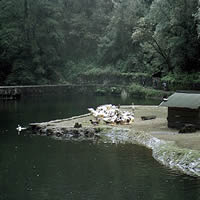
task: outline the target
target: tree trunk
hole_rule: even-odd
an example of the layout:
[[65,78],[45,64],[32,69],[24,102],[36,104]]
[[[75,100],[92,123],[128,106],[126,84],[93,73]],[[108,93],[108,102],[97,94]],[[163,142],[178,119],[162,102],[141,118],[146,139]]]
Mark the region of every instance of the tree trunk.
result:
[[29,32],[29,28],[28,19],[29,15],[28,6],[28,0],[24,0],[24,27],[25,39],[26,41],[30,41]]

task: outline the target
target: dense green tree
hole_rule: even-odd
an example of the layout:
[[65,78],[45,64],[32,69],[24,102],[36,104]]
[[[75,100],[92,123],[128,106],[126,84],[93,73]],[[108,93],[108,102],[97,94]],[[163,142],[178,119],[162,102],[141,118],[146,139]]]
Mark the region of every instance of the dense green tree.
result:
[[167,72],[179,70],[186,71],[198,70],[199,62],[198,58],[200,45],[199,47],[198,39],[195,26],[196,26],[195,20],[193,15],[197,7],[197,1],[195,0],[189,1],[191,0],[179,0],[175,1],[167,0],[154,0],[150,8],[149,14],[144,17],[140,19],[138,23],[138,27],[134,31],[132,37],[134,42],[139,42],[143,46],[144,52],[147,51],[146,54],[149,54],[147,62],[153,67],[157,69],[153,70],[164,70]]
[[115,0],[4,0],[0,0],[0,84],[43,84],[62,83],[73,79],[77,73],[85,72],[88,68],[97,68],[102,69],[109,65],[111,70],[117,70],[121,72],[141,72],[152,73],[159,71],[177,73],[182,73],[195,72],[199,71],[200,61],[199,59],[200,55],[200,7],[197,0]]
[[197,25],[197,29],[198,37],[200,37],[200,0],[198,3],[198,8],[195,14],[195,17]]
[[114,7],[110,21],[107,27],[106,27],[104,35],[100,38],[99,47],[98,49],[99,53],[99,59],[101,63],[106,64],[114,64],[118,62],[119,61],[125,62],[127,58],[133,56],[131,55],[135,53],[134,47],[132,44],[131,38],[132,30],[135,26],[139,18],[140,17],[144,15],[146,11],[146,5],[144,1],[140,0],[132,1],[133,0],[129,0],[125,1],[112,1],[116,3],[114,3]]
[[[66,48],[67,53],[71,58],[71,59],[75,58],[75,60],[83,58],[96,56],[97,49],[97,45],[99,38],[102,34],[108,22],[110,14],[109,14],[112,9],[112,5],[111,1],[102,0],[96,1],[98,0],[84,0],[80,1],[76,0],[77,1],[71,1],[71,11],[68,10],[63,14],[68,15],[68,19],[65,23],[67,28],[66,33],[67,37],[66,38],[66,43],[68,44],[68,48]],[[72,12],[69,14],[67,13]]]
[[22,4],[23,2],[21,1],[15,2],[11,0],[6,1],[4,0],[0,2],[0,11],[1,9],[0,18],[0,70],[0,74],[1,82],[6,81],[4,80],[8,77],[6,76],[11,73],[15,60],[19,59],[18,58],[18,55],[22,53],[23,46],[23,38],[22,34],[23,14],[21,11]]
[[[1,15],[0,23],[3,23],[1,31],[2,36],[1,39],[1,48],[4,49],[4,57],[1,55],[1,59],[5,58],[8,63],[9,61],[9,74],[7,78],[7,84],[23,84],[44,83],[48,83],[48,80],[56,80],[56,74],[59,69],[55,67],[61,66],[62,60],[60,55],[62,51],[63,41],[63,34],[58,21],[61,18],[58,1],[45,1],[21,0],[17,3],[14,1],[1,1],[1,5],[4,9],[5,15]],[[5,64],[7,62],[1,61]]]

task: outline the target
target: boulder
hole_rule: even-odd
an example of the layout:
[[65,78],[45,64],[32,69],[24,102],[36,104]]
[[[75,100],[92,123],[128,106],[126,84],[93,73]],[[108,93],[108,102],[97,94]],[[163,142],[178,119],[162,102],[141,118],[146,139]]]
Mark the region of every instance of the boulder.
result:
[[197,129],[196,129],[195,125],[191,124],[185,124],[179,131],[180,134],[187,133],[192,133],[196,132]]

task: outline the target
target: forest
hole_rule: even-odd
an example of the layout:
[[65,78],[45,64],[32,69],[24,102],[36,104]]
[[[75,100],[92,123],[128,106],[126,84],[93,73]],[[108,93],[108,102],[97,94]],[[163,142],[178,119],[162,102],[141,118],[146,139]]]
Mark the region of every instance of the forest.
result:
[[143,74],[150,75],[160,72],[162,73],[162,80],[169,81],[176,81],[200,83],[200,4],[198,0],[89,0],[0,0],[0,85],[20,85],[43,84],[62,84],[76,81],[76,77],[82,74],[86,75],[113,74]]

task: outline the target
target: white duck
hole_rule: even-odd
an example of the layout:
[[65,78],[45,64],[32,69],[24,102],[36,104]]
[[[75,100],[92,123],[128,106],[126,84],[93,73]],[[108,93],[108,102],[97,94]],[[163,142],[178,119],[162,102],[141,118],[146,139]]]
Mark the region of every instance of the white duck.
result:
[[21,127],[19,124],[18,127],[16,129],[18,132],[19,134],[22,130],[26,130],[26,128],[25,127]]

